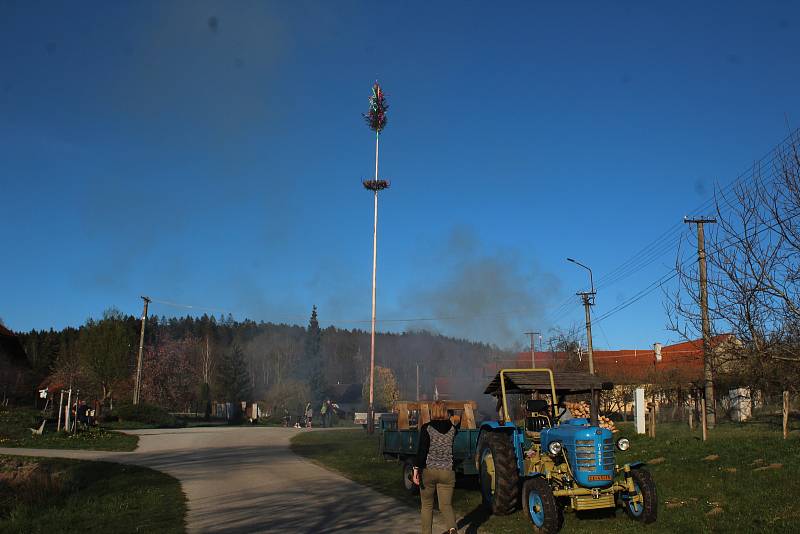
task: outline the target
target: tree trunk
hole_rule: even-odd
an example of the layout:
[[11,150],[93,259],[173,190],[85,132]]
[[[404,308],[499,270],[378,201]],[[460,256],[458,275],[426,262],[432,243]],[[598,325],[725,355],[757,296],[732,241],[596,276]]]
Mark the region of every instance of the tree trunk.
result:
[[788,439],[788,427],[789,405],[789,391],[784,389],[783,393],[782,414],[783,439]]

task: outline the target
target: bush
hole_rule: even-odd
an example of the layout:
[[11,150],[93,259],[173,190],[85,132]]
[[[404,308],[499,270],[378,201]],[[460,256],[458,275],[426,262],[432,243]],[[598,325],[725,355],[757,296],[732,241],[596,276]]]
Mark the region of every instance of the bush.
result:
[[147,404],[126,404],[116,407],[111,416],[121,422],[133,422],[163,427],[173,427],[180,426],[178,419],[159,406]]

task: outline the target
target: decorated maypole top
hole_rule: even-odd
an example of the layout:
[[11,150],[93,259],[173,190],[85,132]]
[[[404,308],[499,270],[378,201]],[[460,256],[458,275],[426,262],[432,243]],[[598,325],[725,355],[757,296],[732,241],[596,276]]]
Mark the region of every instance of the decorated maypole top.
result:
[[376,192],[389,187],[389,180],[380,180],[378,176],[378,157],[379,137],[387,123],[387,115],[388,105],[386,101],[385,95],[377,80],[372,88],[372,94],[369,98],[369,108],[367,112],[363,114],[366,123],[370,129],[376,132],[376,143],[375,174],[374,179],[362,181],[365,188]]

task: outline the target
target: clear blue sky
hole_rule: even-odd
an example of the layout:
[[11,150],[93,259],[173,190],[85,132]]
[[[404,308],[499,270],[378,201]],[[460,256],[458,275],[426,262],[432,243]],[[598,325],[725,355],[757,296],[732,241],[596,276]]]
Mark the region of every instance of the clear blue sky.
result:
[[[381,175],[393,181],[380,200],[378,315],[385,319],[448,317],[436,321],[384,322],[382,329],[424,328],[505,345],[527,343],[523,331],[582,322],[582,309],[576,297],[565,315],[553,311],[586,283],[586,272],[564,260],[569,255],[591,266],[599,279],[711,197],[715,181],[728,183],[800,122],[799,4],[795,2],[624,4],[502,3],[265,2],[38,2],[0,0],[0,216],[4,245],[0,265],[0,316],[12,330],[73,326],[113,305],[130,314],[140,314],[142,293],[159,300],[232,311],[237,318],[304,324],[314,303],[324,325],[368,328],[370,305],[373,198],[359,185],[374,169],[373,136],[361,120],[372,82],[378,77],[390,100],[389,124],[381,138]],[[666,330],[661,290],[605,320],[595,330],[595,346],[632,349],[676,338]],[[676,249],[668,245],[648,267],[598,292],[596,317],[630,297],[673,267]],[[152,312],[170,316],[191,310],[154,303]]]

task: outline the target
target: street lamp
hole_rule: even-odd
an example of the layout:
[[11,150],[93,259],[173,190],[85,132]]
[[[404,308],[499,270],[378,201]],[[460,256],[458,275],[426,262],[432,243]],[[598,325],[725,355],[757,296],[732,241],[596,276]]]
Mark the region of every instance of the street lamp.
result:
[[593,284],[593,276],[591,268],[583,264],[572,258],[566,258],[566,260],[582,267],[589,271],[590,279],[590,283],[591,291],[589,292],[593,297],[596,293]]
[[591,268],[583,264],[572,258],[566,258],[566,260],[584,268],[589,271],[591,292],[579,292],[576,294],[582,298],[585,310],[588,355],[589,363],[589,371],[594,376],[593,351],[591,325],[590,306],[594,304],[594,298],[596,293],[593,284],[593,277]]

